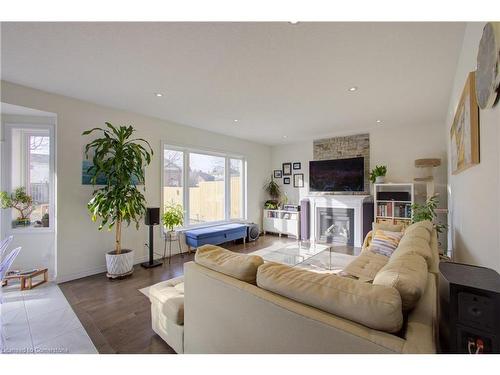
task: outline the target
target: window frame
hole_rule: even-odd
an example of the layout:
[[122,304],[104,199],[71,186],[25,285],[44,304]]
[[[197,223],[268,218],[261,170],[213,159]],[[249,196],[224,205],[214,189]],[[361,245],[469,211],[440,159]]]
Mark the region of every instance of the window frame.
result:
[[55,232],[56,228],[56,199],[55,154],[56,150],[55,139],[55,124],[19,123],[8,122],[3,125],[3,130],[4,146],[2,152],[2,191],[6,191],[10,192],[12,189],[12,129],[19,129],[23,130],[22,144],[23,150],[22,170],[23,186],[27,187],[29,176],[29,148],[27,144],[27,138],[32,135],[39,135],[43,131],[48,131],[50,145],[49,150],[49,227],[39,227],[35,228],[31,226],[22,228],[23,227],[12,228],[11,221],[12,213],[12,209],[4,210],[1,214],[2,222],[6,224],[1,227],[4,236],[17,233],[22,234],[51,233]]
[[[225,223],[232,221],[235,222],[247,220],[247,177],[246,179],[247,163],[246,158],[242,155],[236,154],[204,148],[189,146],[184,146],[163,141],[161,143],[161,161],[160,165],[161,181],[161,192],[160,201],[162,206],[160,212],[164,214],[164,188],[165,184],[164,177],[164,154],[165,150],[169,150],[183,152],[183,165],[182,178],[183,184],[182,188],[183,196],[184,218],[184,229],[200,227],[205,227]],[[224,219],[202,223],[190,224],[189,219],[189,174],[185,171],[189,168],[190,162],[190,153],[200,154],[210,156],[224,157],[225,161],[224,186]],[[241,204],[242,218],[231,218],[230,205],[231,201],[230,170],[230,159],[237,159],[242,161],[242,168],[241,175],[242,181],[241,198],[242,202]],[[160,227],[163,229],[163,225]]]

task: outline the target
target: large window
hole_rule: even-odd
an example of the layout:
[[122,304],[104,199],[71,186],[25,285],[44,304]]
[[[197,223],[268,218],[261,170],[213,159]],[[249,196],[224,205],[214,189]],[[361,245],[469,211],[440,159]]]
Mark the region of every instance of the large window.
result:
[[183,190],[184,182],[183,184],[184,167],[183,152],[181,151],[164,149],[163,170],[164,177],[163,178],[164,183],[163,192],[164,202],[170,204],[179,204],[183,205]]
[[245,219],[245,183],[244,174],[245,162],[243,158],[217,153],[206,152],[165,145],[163,149],[163,206],[174,203],[181,204],[185,211],[185,225],[195,225],[233,219]]
[[23,206],[22,202],[16,205],[22,208],[22,212],[14,208],[7,212],[7,216],[2,217],[10,221],[12,229],[43,228],[53,228],[53,167],[54,163],[52,126],[20,125],[6,125],[6,154],[7,162],[3,189],[10,194],[19,188],[24,188],[24,192],[32,198],[32,208]]
[[229,173],[230,177],[230,192],[231,196],[230,205],[230,219],[237,219],[243,217],[244,208],[243,189],[243,159],[230,159],[230,169]]

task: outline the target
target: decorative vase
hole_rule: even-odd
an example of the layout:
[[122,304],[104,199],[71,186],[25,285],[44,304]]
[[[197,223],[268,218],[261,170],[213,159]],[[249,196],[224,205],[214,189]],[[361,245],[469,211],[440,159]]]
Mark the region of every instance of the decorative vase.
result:
[[121,278],[129,275],[133,273],[134,254],[132,250],[127,249],[123,249],[118,255],[115,250],[106,253],[107,278]]
[[377,176],[375,180],[375,183],[380,184],[385,182],[385,176]]

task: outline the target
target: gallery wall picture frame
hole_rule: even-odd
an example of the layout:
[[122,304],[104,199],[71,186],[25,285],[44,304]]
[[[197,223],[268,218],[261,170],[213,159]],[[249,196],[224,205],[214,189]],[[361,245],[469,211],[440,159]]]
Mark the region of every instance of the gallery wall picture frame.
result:
[[304,186],[304,174],[302,173],[298,173],[300,174],[295,174],[293,175],[294,183],[293,182],[294,187],[299,188],[303,188]]
[[301,162],[294,162],[293,165],[293,170],[300,170],[301,168]]
[[282,178],[282,170],[274,170],[274,178]]
[[287,175],[290,176],[292,175],[292,163],[288,162],[282,164],[283,176]]
[[451,166],[453,175],[457,174],[479,163],[479,111],[476,99],[475,86],[475,72],[470,72],[468,76],[459,102],[455,114],[454,120],[450,130],[451,156]]
[[290,183],[290,177],[284,177],[283,179],[283,183],[287,185],[291,184]]

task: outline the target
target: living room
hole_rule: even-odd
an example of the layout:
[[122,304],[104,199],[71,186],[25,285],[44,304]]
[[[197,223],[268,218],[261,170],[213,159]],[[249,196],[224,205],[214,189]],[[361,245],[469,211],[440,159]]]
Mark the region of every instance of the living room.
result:
[[464,22],[462,17],[444,22],[376,22],[310,22],[304,21],[228,22],[12,22],[12,18],[1,22],[1,126],[2,354],[46,353],[127,354],[358,354],[500,353],[498,334],[500,251],[500,153],[499,110],[500,22],[487,22],[483,15],[480,22]]

